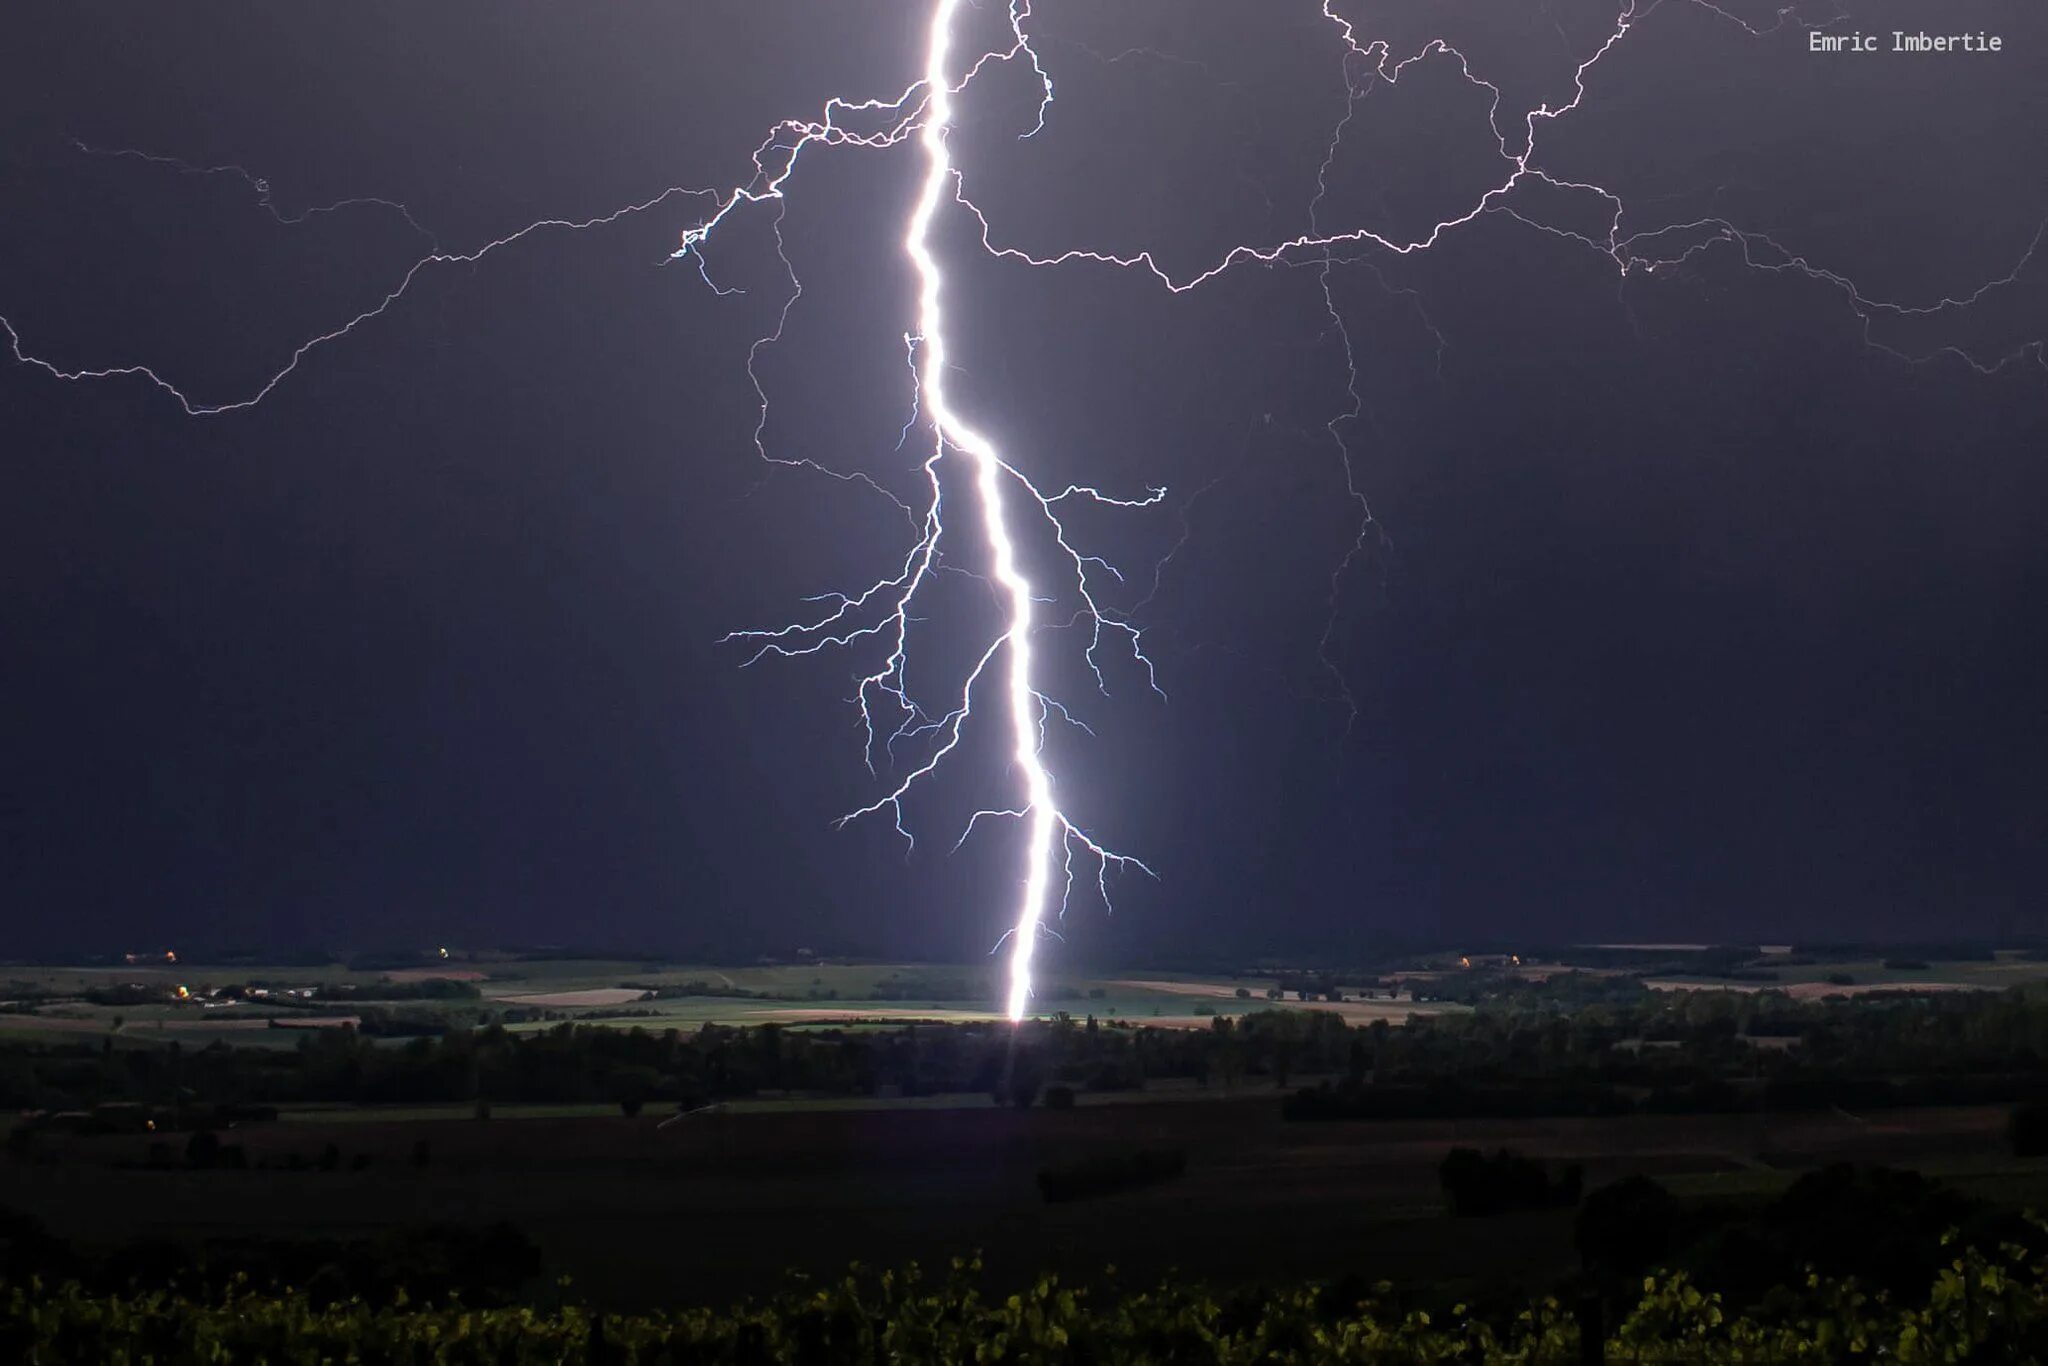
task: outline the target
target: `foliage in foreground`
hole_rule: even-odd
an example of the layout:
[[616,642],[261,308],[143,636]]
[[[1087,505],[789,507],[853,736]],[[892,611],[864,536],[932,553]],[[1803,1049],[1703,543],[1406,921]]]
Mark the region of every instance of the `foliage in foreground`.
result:
[[[1203,1363],[1562,1362],[1580,1360],[1578,1322],[1556,1299],[1543,1299],[1505,1321],[1400,1310],[1375,1301],[1333,1305],[1331,1291],[1316,1287],[1225,1297],[1182,1284],[1122,1296],[1097,1296],[1044,1279],[1019,1296],[987,1299],[971,1283],[980,1264],[956,1262],[950,1277],[927,1283],[916,1272],[855,1274],[829,1285],[799,1284],[771,1299],[731,1309],[644,1316],[598,1315],[584,1308],[482,1310],[461,1306],[317,1304],[303,1292],[257,1294],[240,1287],[211,1304],[162,1293],[101,1297],[77,1287],[20,1283],[0,1288],[0,1358],[34,1363],[652,1363]],[[1614,1324],[1607,1343],[1609,1361],[1692,1362],[2041,1360],[2048,1355],[2048,1261],[2009,1243],[1990,1253],[1958,1248],[1917,1308],[1818,1275],[1783,1290],[1767,1313],[1736,1314],[1680,1276],[1646,1278],[1636,1301]]]

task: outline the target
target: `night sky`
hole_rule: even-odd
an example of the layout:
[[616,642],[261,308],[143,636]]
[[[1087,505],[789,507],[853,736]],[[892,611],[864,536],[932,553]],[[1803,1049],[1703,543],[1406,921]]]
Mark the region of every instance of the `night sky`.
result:
[[[1354,953],[1371,940],[1909,938],[2040,931],[2047,835],[2048,243],[2048,9],[2013,3],[1857,4],[1839,30],[1993,30],[2003,53],[1820,55],[1765,7],[1664,0],[1590,74],[1585,105],[1543,131],[1541,166],[1622,195],[1635,231],[1714,217],[1758,231],[1873,297],[1923,306],[2020,272],[1967,309],[1865,320],[1841,289],[1723,243],[1649,276],[1502,211],[1410,257],[1351,248],[1329,278],[1357,357],[1361,418],[1341,427],[1379,525],[1330,598],[1358,523],[1327,423],[1351,406],[1313,252],[1174,295],[1145,273],[991,260],[960,212],[944,220],[959,401],[1042,485],[1171,490],[1158,508],[1076,510],[1075,536],[1120,565],[1167,702],[1114,649],[1099,696],[1070,637],[1047,637],[1053,688],[1097,734],[1056,729],[1048,749],[1076,819],[1160,872],[1075,901],[1051,958]],[[791,620],[806,595],[862,586],[903,554],[903,516],[865,487],[761,463],[745,358],[784,303],[767,208],[728,223],[707,258],[727,298],[668,255],[704,204],[681,196],[600,229],[538,232],[475,263],[427,267],[391,309],[306,359],[255,408],[196,419],[139,378],[67,383],[27,364],[0,363],[0,954],[164,945],[596,944],[695,953],[819,951],[942,957],[986,952],[1009,923],[1017,831],[992,825],[950,854],[966,812],[1009,795],[983,745],[908,809],[914,857],[884,818],[834,830],[833,817],[878,795],[848,698],[869,654],[744,664],[725,632]],[[145,364],[204,403],[254,394],[303,341],[376,304],[427,251],[467,252],[539,218],[589,219],[678,187],[737,185],[766,129],[837,94],[894,97],[915,77],[926,9],[907,0],[703,0],[605,5],[38,3],[12,16],[0,53],[0,309],[28,351],[64,369]],[[999,70],[966,95],[954,155],[1000,238],[1038,252],[1151,249],[1177,275],[1300,233],[1344,95],[1342,47],[1314,0],[1040,0],[1034,30],[1059,96],[1037,138],[1029,68]],[[912,283],[897,240],[921,165],[909,147],[810,153],[790,186],[783,234],[806,291],[761,365],[769,449],[916,491],[903,346]],[[1359,102],[1318,221],[1417,236],[1502,178],[1484,99],[1440,58]],[[1612,0],[1338,6],[1403,56],[1442,35],[1503,91],[1503,114],[1570,100],[1572,72],[1613,29]],[[936,684],[988,625],[984,587],[944,585],[917,666]],[[1511,206],[1554,227],[1604,235],[1600,202],[1559,192]],[[1003,9],[985,3],[964,43],[995,43]],[[195,175],[117,149],[249,170]]]

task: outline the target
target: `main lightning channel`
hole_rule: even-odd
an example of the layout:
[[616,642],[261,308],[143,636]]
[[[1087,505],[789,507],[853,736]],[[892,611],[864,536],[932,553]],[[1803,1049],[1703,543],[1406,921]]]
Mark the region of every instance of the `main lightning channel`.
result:
[[1033,586],[1019,568],[1002,489],[1006,466],[990,439],[965,422],[951,404],[946,384],[947,350],[943,306],[944,276],[931,245],[932,226],[955,176],[947,140],[955,103],[947,72],[952,27],[962,0],[936,0],[925,59],[926,116],[919,134],[927,170],[907,227],[905,246],[918,277],[919,377],[921,394],[941,449],[953,448],[970,461],[987,536],[992,576],[1007,602],[1007,626],[998,644],[1006,650],[1005,699],[1013,742],[1013,760],[1023,775],[1026,801],[1022,814],[1027,823],[1026,874],[1011,940],[1007,1013],[1012,1022],[1022,1020],[1030,1000],[1033,956],[1051,884],[1055,837],[1064,826],[1054,803],[1051,778],[1039,752],[1032,664]]

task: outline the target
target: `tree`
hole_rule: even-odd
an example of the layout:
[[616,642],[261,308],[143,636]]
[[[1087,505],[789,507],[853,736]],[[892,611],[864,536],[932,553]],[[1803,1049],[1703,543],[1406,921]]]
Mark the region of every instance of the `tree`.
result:
[[612,1093],[622,1112],[629,1119],[638,1116],[647,1101],[661,1089],[663,1077],[654,1067],[642,1064],[635,1064],[618,1069],[611,1079]]
[[1439,1168],[1440,1181],[1457,1217],[1483,1217],[1515,1211],[1568,1206],[1578,1201],[1582,1184],[1582,1170],[1575,1165],[1566,1168],[1560,1179],[1553,1183],[1542,1164],[1505,1148],[1487,1156],[1476,1149],[1461,1147],[1452,1149]]
[[1678,1203],[1666,1188],[1646,1176],[1635,1175],[1592,1192],[1586,1199],[1575,1222],[1574,1242],[1586,1269],[1633,1277],[1664,1263],[1675,1250]]

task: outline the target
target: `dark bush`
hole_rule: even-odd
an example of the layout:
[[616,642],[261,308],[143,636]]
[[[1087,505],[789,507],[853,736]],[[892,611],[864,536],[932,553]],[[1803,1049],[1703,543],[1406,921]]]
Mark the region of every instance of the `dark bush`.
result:
[[347,1301],[354,1293],[348,1273],[337,1263],[328,1262],[317,1269],[305,1284],[305,1294],[314,1308],[325,1310]]
[[1805,1174],[1755,1217],[1715,1230],[1685,1256],[1704,1287],[1720,1291],[1739,1304],[1757,1303],[1776,1287],[1795,1284],[1809,1267],[1830,1276],[1853,1276],[1864,1285],[1899,1296],[1921,1291],[1953,1254],[1942,1246],[1943,1235],[1954,1229],[1968,1230],[1982,1246],[2013,1235],[2005,1222],[1958,1192],[1916,1172],[1843,1163]]
[[1575,1164],[1566,1167],[1554,1182],[1544,1164],[1503,1148],[1489,1156],[1476,1149],[1459,1147],[1450,1151],[1439,1168],[1440,1181],[1456,1217],[1487,1217],[1515,1211],[1567,1207],[1579,1202],[1584,1172]]
[[1678,1202],[1663,1186],[1646,1176],[1636,1175],[1596,1190],[1586,1197],[1575,1222],[1574,1241],[1586,1269],[1631,1277],[1667,1263],[1676,1245]]

